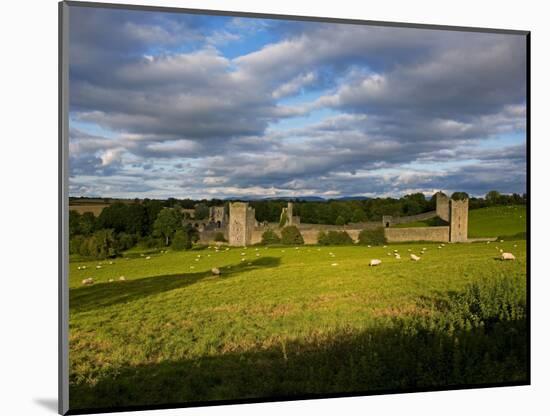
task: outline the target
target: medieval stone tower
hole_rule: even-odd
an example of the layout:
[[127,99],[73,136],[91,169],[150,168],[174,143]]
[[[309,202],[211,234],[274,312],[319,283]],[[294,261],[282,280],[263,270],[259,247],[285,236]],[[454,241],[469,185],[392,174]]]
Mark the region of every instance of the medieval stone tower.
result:
[[450,242],[466,242],[468,239],[468,215],[469,203],[468,198],[464,200],[457,200],[459,201],[451,200],[450,203],[450,211],[451,215],[450,222]]
[[439,191],[436,195],[436,215],[444,221],[449,222],[450,220],[450,198],[443,193]]
[[456,201],[451,199],[441,192],[439,192],[436,197],[436,213],[439,218],[449,223],[449,242],[466,242],[468,239],[468,218],[469,200],[467,199]]
[[250,244],[252,235],[255,225],[255,212],[254,208],[250,207],[247,202],[235,202],[229,204],[229,244],[232,246],[245,246]]

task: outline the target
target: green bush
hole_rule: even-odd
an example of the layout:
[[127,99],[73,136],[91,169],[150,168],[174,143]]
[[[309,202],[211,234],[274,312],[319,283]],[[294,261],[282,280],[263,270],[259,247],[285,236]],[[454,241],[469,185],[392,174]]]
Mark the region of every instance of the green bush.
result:
[[345,225],[346,223],[346,221],[344,217],[340,215],[336,218],[335,223],[337,225]]
[[76,235],[76,236],[70,238],[69,243],[69,254],[80,254],[82,245],[83,245],[86,239],[84,236],[80,235]]
[[180,229],[175,232],[172,242],[172,249],[176,251],[188,250],[192,248],[192,241],[188,232],[185,230]]
[[[113,230],[109,229],[105,229],[94,232],[90,237],[77,240],[73,237],[73,254],[79,254],[84,257],[88,257],[96,259],[102,259],[110,257],[115,257],[118,253],[117,246],[117,242],[114,236]],[[78,247],[78,251],[74,250]]]
[[214,236],[214,241],[219,242],[226,242],[226,240],[224,236],[223,232],[216,232]]
[[365,229],[360,232],[358,238],[359,244],[368,245],[382,245],[386,243],[386,241],[383,227],[379,227],[374,229]]
[[304,244],[303,238],[300,232],[296,226],[287,226],[282,229],[281,234],[281,240],[282,244],[289,245],[297,245]]
[[262,238],[261,243],[265,245],[273,244],[277,244],[281,243],[281,239],[273,230],[269,229],[262,234]]
[[152,236],[147,236],[140,239],[138,244],[143,248],[148,249],[165,247],[164,239],[160,238],[156,238]]
[[129,249],[135,246],[137,239],[135,235],[131,234],[123,233],[121,233],[117,235],[117,239],[116,243],[117,251],[124,251]]
[[353,240],[346,231],[330,231],[327,233],[321,231],[318,236],[318,244],[323,245],[349,245],[353,244]]

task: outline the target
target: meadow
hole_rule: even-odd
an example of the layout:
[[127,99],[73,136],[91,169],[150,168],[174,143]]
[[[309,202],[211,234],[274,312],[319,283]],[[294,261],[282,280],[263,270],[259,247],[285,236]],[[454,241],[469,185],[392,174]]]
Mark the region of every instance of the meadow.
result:
[[[384,247],[349,246],[249,247],[203,247],[181,252],[132,250],[119,259],[70,263],[70,399],[71,409],[270,397],[282,397],[462,385],[523,382],[527,379],[527,331],[525,323],[526,241],[506,238],[501,242],[439,245],[427,243],[395,244]],[[516,235],[515,222],[507,217],[523,215],[511,209],[493,226],[470,215],[470,232],[476,236]],[[514,253],[516,261],[499,261],[500,249]],[[420,254],[422,247],[427,249],[419,262],[409,261],[409,253]],[[368,267],[372,258],[382,259],[381,266]],[[94,285],[82,286],[82,279],[93,277]],[[211,275],[213,267],[220,268],[221,276]],[[402,259],[395,259],[394,250],[400,252]]]

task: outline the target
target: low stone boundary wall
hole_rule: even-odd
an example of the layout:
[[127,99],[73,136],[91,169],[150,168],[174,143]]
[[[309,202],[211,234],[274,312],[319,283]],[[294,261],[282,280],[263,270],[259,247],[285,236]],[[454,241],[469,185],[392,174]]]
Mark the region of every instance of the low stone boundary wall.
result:
[[388,242],[399,242],[422,241],[445,242],[449,242],[450,226],[435,226],[433,227],[422,227],[400,228],[385,228],[385,237]]
[[429,212],[423,213],[415,215],[410,216],[392,217],[391,221],[393,225],[394,224],[401,224],[419,221],[421,221],[433,218],[437,216],[437,215],[436,211],[431,211]]

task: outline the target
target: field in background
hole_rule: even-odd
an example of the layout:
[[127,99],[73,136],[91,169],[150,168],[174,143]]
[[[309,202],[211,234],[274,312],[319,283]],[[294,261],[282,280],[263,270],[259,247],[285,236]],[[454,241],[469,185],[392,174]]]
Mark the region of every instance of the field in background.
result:
[[[513,206],[499,206],[476,209],[469,211],[468,227],[468,236],[472,238],[491,237],[512,237],[517,238],[519,234],[523,234],[521,237],[525,238],[526,226],[526,208],[523,204]],[[434,218],[427,220],[395,225],[396,228],[437,226],[446,224],[438,218]]]
[[[70,263],[70,399],[72,409],[98,407],[331,393],[483,383],[520,382],[526,379],[525,281],[526,277],[526,246],[523,240],[490,243],[454,244],[395,244],[384,247],[347,246],[333,247],[304,246],[294,247],[203,248],[185,252],[133,251],[121,259]],[[473,227],[499,235],[515,233],[520,212],[511,209],[495,222],[471,212]],[[516,254],[516,262],[499,261],[500,249]],[[428,249],[419,262],[409,260],[410,253],[420,254],[422,247]],[[382,265],[373,268],[368,265],[372,257],[382,259]],[[96,282],[91,286],[82,286],[81,281],[91,276]],[[212,276],[212,267],[220,268],[222,276]],[[401,261],[394,257],[394,249],[402,255]]]

